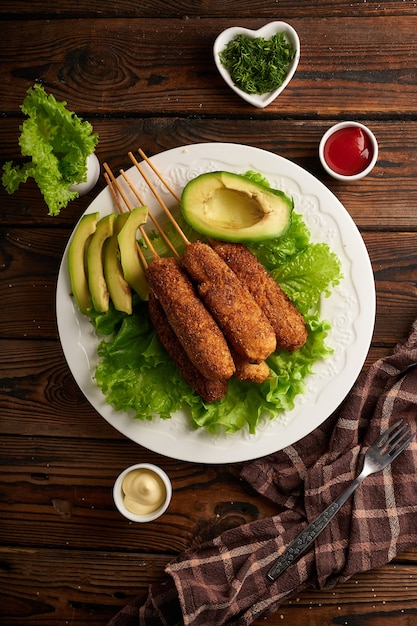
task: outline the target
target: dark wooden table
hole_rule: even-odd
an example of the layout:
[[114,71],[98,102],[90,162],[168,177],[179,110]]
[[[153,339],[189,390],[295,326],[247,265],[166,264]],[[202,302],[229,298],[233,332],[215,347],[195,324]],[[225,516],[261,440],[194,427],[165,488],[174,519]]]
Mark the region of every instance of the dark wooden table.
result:
[[[340,199],[360,229],[372,260],[377,290],[376,325],[365,368],[405,337],[417,311],[417,4],[411,0],[249,1],[196,2],[191,0],[105,1],[3,0],[0,10],[0,162],[19,158],[18,137],[22,116],[19,108],[27,89],[37,81],[94,126],[100,137],[96,153],[115,170],[128,165],[127,151],[142,147],[149,156],[187,143],[229,141],[260,147],[290,159],[318,177]],[[128,600],[161,578],[165,564],[186,548],[241,523],[274,514],[274,508],[238,479],[239,465],[210,465],[181,462],[150,452],[120,435],[90,406],[75,383],[64,358],[57,333],[55,306],[56,281],[62,253],[78,218],[105,183],[102,177],[93,192],[69,205],[59,217],[51,218],[36,187],[29,182],[11,197],[0,189],[0,369],[1,486],[0,491],[0,615],[3,626],[104,625]],[[307,591],[285,603],[276,615],[258,624],[403,626],[417,623],[417,553],[414,549],[383,568],[358,576],[330,592]],[[293,81],[279,99],[264,110],[251,107],[229,90],[218,75],[212,59],[212,44],[219,31],[236,24],[255,29],[276,18],[292,23],[301,38],[301,61]],[[317,150],[321,135],[333,122],[352,118],[368,124],[378,137],[380,152],[377,166],[365,180],[345,185],[329,178],[320,167]],[[139,460],[158,463],[171,477],[175,494],[167,514],[152,524],[128,524],[113,507],[112,485],[120,470]]]

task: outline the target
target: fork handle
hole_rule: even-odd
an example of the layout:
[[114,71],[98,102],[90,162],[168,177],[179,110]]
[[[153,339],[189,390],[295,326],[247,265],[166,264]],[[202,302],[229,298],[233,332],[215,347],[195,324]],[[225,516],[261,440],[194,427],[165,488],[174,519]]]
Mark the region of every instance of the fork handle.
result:
[[297,561],[306,550],[315,540],[347,500],[361,483],[366,476],[359,475],[329,506],[320,513],[318,517],[314,520],[291,542],[283,553],[279,557],[267,573],[267,578],[273,582],[293,563]]

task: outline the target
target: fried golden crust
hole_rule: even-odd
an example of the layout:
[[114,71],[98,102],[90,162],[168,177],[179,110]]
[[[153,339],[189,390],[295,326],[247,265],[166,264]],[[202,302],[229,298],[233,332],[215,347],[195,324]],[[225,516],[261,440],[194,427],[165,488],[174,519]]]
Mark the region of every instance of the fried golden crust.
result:
[[258,363],[264,360],[275,350],[276,344],[275,334],[268,320],[250,293],[233,272],[208,245],[200,242],[196,242],[187,246],[182,262],[189,274],[198,283],[198,291],[206,306],[217,321],[232,349],[246,360],[254,363]]
[[300,348],[307,341],[307,331],[304,319],[301,314],[272,277],[268,273],[252,252],[242,244],[229,243],[212,240],[211,244],[217,253],[235,273],[252,294],[254,298],[267,317],[275,331],[278,349],[284,349],[291,352]]
[[225,338],[218,326],[197,295],[189,279],[181,269],[176,258],[157,258],[148,266],[147,275],[150,286],[164,310],[168,320],[177,337],[191,361],[203,375],[211,380],[227,380],[233,375],[235,368],[233,360]]
[[175,363],[188,384],[204,401],[209,403],[223,399],[228,387],[227,381],[219,380],[210,380],[203,376],[191,361],[178,339],[169,323],[164,310],[153,292],[150,292],[148,305],[149,315],[158,337],[168,354]]
[[234,360],[236,369],[234,376],[236,379],[243,381],[251,382],[259,384],[263,383],[269,376],[270,372],[268,365],[264,361],[260,363],[251,363],[247,361],[242,360],[235,356]]

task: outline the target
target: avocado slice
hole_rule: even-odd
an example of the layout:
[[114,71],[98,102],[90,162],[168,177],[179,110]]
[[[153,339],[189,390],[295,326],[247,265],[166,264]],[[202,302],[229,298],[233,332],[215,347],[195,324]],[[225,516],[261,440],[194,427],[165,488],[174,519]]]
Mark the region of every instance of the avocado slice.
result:
[[103,258],[104,275],[111,300],[116,310],[124,312],[130,315],[132,312],[132,298],[130,286],[124,278],[119,257],[120,253],[118,240],[118,236],[129,215],[128,213],[122,213],[117,215],[113,225],[113,235],[104,243]]
[[245,176],[223,171],[217,171],[200,175],[190,181],[184,188],[181,199],[182,211],[185,220],[199,233],[222,240],[234,242],[256,241],[280,237],[287,231],[291,223],[291,216],[293,208],[293,200],[282,191],[275,190],[253,181]]
[[109,306],[109,294],[104,276],[103,261],[103,249],[104,243],[113,233],[113,225],[116,215],[112,213],[102,218],[98,223],[95,231],[90,241],[87,252],[87,265],[88,283],[94,309],[98,312],[107,313]]
[[118,240],[120,251],[120,260],[123,272],[124,278],[134,291],[136,291],[142,300],[149,300],[149,287],[145,271],[140,261],[137,250],[137,231],[140,225],[146,222],[148,214],[148,210],[146,206],[141,206],[133,209],[128,215],[127,219],[118,236]]
[[88,284],[86,268],[86,251],[89,239],[96,229],[97,222],[99,218],[99,212],[84,215],[80,220],[74,234],[68,250],[68,267],[72,292],[80,312],[85,315],[88,315],[88,310],[92,305],[91,295]]

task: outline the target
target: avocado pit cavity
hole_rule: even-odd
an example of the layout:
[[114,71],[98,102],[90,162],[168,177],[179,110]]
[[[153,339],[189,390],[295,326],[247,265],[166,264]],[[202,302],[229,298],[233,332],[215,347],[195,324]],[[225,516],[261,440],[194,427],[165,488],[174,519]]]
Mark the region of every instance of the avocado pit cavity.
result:
[[237,230],[249,228],[259,223],[267,214],[261,202],[258,194],[252,194],[234,189],[223,187],[215,190],[207,199],[204,205],[205,218],[208,223],[212,223],[226,229]]
[[189,182],[184,189],[181,198],[182,212],[185,220],[199,233],[218,239],[228,241],[258,241],[283,236],[290,226],[293,207],[293,200],[282,191],[272,189],[245,176],[223,171],[201,174]]

